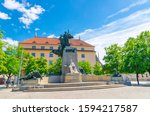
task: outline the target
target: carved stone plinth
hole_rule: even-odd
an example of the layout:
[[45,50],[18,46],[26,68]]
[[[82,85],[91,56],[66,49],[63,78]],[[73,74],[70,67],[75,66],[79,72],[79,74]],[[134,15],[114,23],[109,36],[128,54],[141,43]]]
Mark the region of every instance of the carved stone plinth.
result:
[[71,83],[78,82],[82,82],[82,78],[80,73],[78,73],[70,74],[72,73],[68,74],[70,73],[67,74],[63,76],[62,76],[64,83]]

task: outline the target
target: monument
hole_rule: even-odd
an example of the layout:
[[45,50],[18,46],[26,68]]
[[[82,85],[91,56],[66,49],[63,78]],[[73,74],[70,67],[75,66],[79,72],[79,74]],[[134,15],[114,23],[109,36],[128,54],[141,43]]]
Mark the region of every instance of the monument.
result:
[[60,35],[59,39],[60,41],[60,45],[57,50],[52,50],[53,53],[58,55],[58,56],[62,58],[62,62],[61,77],[61,81],[62,83],[67,82],[80,82],[82,81],[78,66],[77,51],[77,49],[70,46],[69,39],[71,39],[74,37],[70,34],[68,33],[70,32],[66,32],[62,35]]

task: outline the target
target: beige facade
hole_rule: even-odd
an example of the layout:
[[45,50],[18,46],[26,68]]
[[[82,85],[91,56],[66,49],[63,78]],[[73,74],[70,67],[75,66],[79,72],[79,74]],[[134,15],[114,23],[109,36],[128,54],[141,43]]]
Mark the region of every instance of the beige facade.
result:
[[[29,53],[37,58],[41,57],[42,56],[46,58],[44,59],[47,59],[48,64],[50,64],[58,58],[58,56],[52,53],[52,49],[58,49],[59,43],[60,42],[54,42],[53,41],[56,41],[56,40],[52,40],[52,43],[53,43],[52,45],[50,41],[49,44],[46,40],[47,39],[51,39],[49,38],[45,38],[46,43],[46,44],[41,41],[41,40],[39,41],[40,38],[31,38],[33,39],[26,40],[22,42],[19,43],[19,45],[23,47],[28,53],[29,51]],[[78,61],[89,61],[93,67],[96,62],[96,54],[94,48],[95,47],[85,42],[80,40],[75,40],[75,39],[71,41],[71,47],[75,47],[77,49]],[[58,41],[59,41],[58,38],[57,41]]]

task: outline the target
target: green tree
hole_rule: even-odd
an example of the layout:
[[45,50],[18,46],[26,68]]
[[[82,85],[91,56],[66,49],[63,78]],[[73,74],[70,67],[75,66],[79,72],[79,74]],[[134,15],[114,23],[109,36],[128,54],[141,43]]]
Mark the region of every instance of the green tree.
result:
[[92,68],[91,64],[87,61],[79,61],[78,65],[80,65],[78,66],[82,68],[84,73],[89,74],[93,73],[92,72]]
[[150,75],[150,32],[148,31],[144,31],[146,32],[142,32],[139,36],[139,38],[143,39],[147,50],[145,51],[146,53],[145,62],[146,62],[145,66],[146,64],[146,69],[149,73]]
[[30,56],[28,61],[27,62],[26,66],[25,67],[25,71],[27,76],[29,73],[34,71],[37,70],[37,66],[38,66],[36,62],[36,59],[32,56]]
[[100,63],[98,62],[97,61],[93,68],[93,72],[95,75],[99,75],[103,74],[102,67]]
[[[20,56],[19,59],[21,56],[22,55],[22,69],[25,69],[27,67],[28,63],[28,62],[31,58],[32,57],[34,56],[30,56],[32,55],[27,52],[23,50],[22,52],[24,53],[19,55]],[[20,59],[20,60],[21,60],[21,59]]]
[[12,77],[14,75],[18,75],[19,69],[20,64],[19,66],[19,60],[13,55],[6,55],[6,63],[7,73],[6,71],[8,79]]
[[147,56],[147,48],[145,38],[141,37],[141,35],[140,35],[136,38],[129,38],[127,42],[125,44],[123,50],[124,54],[123,52],[123,62],[124,72],[132,73],[136,73],[136,76],[138,85],[139,85],[139,81],[138,76],[139,74],[143,74],[146,70]]
[[18,75],[20,63],[20,60],[16,57],[17,53],[16,51],[17,47],[12,45],[8,45],[8,46],[5,52],[6,56],[5,54],[6,64],[7,65],[5,65],[7,69],[6,76],[7,74],[8,79],[9,79],[14,75]]
[[36,58],[27,53],[24,53],[23,63],[24,61],[23,66],[24,70],[25,68],[26,75],[27,75],[31,72],[35,71],[39,71],[40,74],[45,75],[49,72],[48,71],[47,61],[44,57]]
[[47,60],[43,57],[39,57],[41,58],[37,58],[36,60],[37,66],[37,70],[41,73],[39,74],[46,75],[48,72]]
[[[26,64],[29,58],[29,54],[24,51],[22,47],[18,46],[15,46],[5,42],[4,43],[1,39],[0,42],[0,74],[6,74],[8,77],[8,79],[12,77],[10,76],[17,75],[18,75],[19,72],[21,56],[23,57],[23,67],[24,67],[28,64]],[[4,31],[0,31],[0,39],[4,37],[3,36]],[[23,56],[22,54],[23,51]]]
[[2,30],[0,30],[0,39],[2,39],[4,35],[4,31]]
[[[6,46],[10,46],[6,49],[8,50],[4,52],[8,55],[14,55],[19,62],[19,69],[20,69],[21,68],[21,70],[20,70],[18,71],[18,74],[19,74],[19,72],[20,71],[21,71],[20,73],[23,71],[22,70],[26,70],[25,69],[27,66],[28,61],[29,61],[32,56],[27,52],[24,50],[25,49],[20,46],[8,45]],[[17,76],[22,76],[20,75],[19,75]]]
[[7,71],[6,64],[6,60],[5,56],[6,56],[3,50],[4,42],[0,40],[0,75],[3,74],[5,74]]
[[108,73],[115,75],[118,75],[120,72],[121,68],[121,64],[122,60],[121,61],[122,52],[122,48],[116,44],[114,44],[112,45],[107,48],[105,48],[106,54],[104,57],[104,60],[106,64],[105,63],[104,68],[107,74]]
[[62,63],[62,59],[60,58],[58,58],[55,62],[50,65],[49,66],[49,70],[48,68],[49,74],[53,75],[57,75],[61,74]]
[[2,74],[6,74],[7,70],[6,65],[6,61],[5,54],[4,53],[0,53],[0,76]]

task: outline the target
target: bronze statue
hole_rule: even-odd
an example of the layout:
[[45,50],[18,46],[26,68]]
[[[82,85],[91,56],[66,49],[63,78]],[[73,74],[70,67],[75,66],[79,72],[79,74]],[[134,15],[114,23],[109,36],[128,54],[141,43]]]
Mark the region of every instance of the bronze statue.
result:
[[41,74],[37,71],[36,70],[32,72],[31,72],[26,76],[20,79],[21,80],[27,80],[40,78],[41,80],[42,78]]
[[60,44],[57,50],[52,50],[53,53],[61,57],[63,56],[63,51],[66,46],[70,46],[69,39],[72,39],[74,37],[68,32],[70,31],[66,32],[62,35],[60,35],[59,40],[60,40]]

